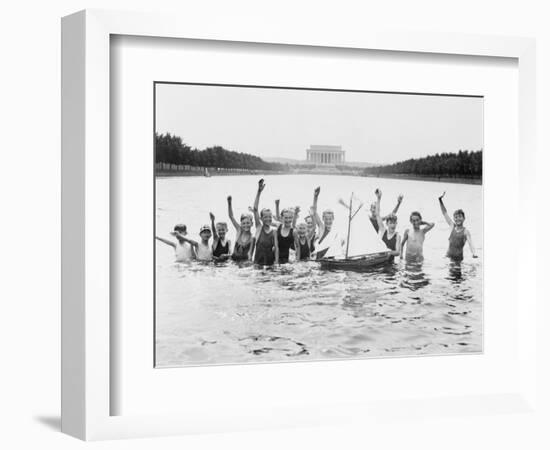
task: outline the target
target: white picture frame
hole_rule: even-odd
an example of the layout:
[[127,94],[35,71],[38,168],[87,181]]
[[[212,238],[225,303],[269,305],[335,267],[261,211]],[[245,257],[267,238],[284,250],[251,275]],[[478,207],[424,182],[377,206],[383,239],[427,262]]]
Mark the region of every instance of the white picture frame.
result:
[[[392,415],[392,403],[378,402],[334,405],[330,412],[314,413],[316,405],[307,405],[302,409],[274,408],[272,414],[256,414],[251,421],[231,414],[231,405],[223,405],[216,421],[199,420],[191,414],[164,414],[112,415],[111,394],[117,387],[110,377],[110,366],[116,355],[111,352],[110,335],[113,331],[110,306],[111,285],[110,274],[110,181],[113,176],[110,169],[110,36],[118,35],[293,45],[339,49],[364,49],[385,51],[511,58],[518,60],[519,84],[519,195],[524,200],[519,203],[519,211],[525,220],[535,220],[535,200],[533,179],[535,171],[535,44],[533,39],[430,33],[423,34],[374,31],[337,33],[311,28],[282,30],[262,23],[223,24],[189,23],[182,18],[169,15],[87,10],[63,18],[62,25],[62,360],[62,431],[85,440],[152,436],[315,423],[351,417],[359,421],[363,418]],[[406,407],[411,415],[422,408],[444,413],[451,410],[456,414],[496,413],[504,407],[518,412],[536,408],[536,324],[537,298],[534,283],[531,292],[523,292],[517,318],[519,374],[515,390],[488,396],[478,394],[460,398],[433,398],[408,402]],[[536,262],[536,242],[527,240],[518,249],[518,280],[529,278],[529,269],[523,261]],[[263,371],[276,369],[264,366]]]

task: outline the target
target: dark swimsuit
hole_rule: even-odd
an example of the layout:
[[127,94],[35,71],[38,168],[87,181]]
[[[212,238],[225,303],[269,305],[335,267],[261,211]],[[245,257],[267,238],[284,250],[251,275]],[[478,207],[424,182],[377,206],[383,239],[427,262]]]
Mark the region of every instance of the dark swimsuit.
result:
[[[382,237],[382,240],[385,244],[387,248],[394,251],[396,250],[397,238],[397,233],[395,233],[391,239],[388,239],[388,232],[386,229]],[[394,260],[394,256],[392,255],[389,260],[392,264]]]
[[295,249],[293,229],[291,228],[287,236],[283,236],[281,232],[282,228],[281,224],[277,229],[277,235],[279,251],[279,263],[283,264],[288,262],[289,258],[289,251],[292,247],[293,251]]
[[213,256],[216,257],[229,253],[229,241],[226,241],[226,243],[223,247],[221,244],[221,240],[219,238],[217,244],[217,245],[213,252]]
[[276,232],[272,230],[269,234],[266,234],[263,227],[262,227],[256,243],[256,248],[254,260],[254,263],[260,265],[273,265],[275,261],[275,254],[274,249]]
[[244,261],[249,259],[249,252],[252,241],[251,237],[246,244],[242,244],[238,238],[235,244],[234,249],[232,256],[233,261]]
[[311,255],[311,251],[309,241],[306,237],[306,239],[304,244],[303,245],[298,237],[298,240],[300,248],[300,261],[307,260],[309,260]]
[[463,261],[463,248],[467,240],[465,227],[459,233],[454,226],[449,237],[449,247],[447,253],[447,257],[448,257],[455,261]]

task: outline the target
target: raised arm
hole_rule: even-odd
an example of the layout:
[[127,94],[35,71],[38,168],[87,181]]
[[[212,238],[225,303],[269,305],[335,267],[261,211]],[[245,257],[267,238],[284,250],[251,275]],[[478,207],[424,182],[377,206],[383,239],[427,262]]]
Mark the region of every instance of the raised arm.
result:
[[435,223],[431,223],[423,221],[422,221],[420,225],[424,225],[424,227],[422,230],[423,233],[425,234],[431,230],[435,225]]
[[447,212],[447,210],[444,204],[443,199],[446,193],[447,192],[443,192],[443,194],[438,198],[439,200],[440,208],[443,215],[448,225],[452,227],[455,225],[453,221],[450,217]]
[[156,236],[155,238],[161,242],[174,248],[176,248],[176,244],[173,242],[163,238],[159,237]]
[[214,246],[218,239],[218,235],[216,230],[215,221],[215,217],[213,213],[211,211],[209,214],[211,222],[212,233],[213,239],[213,244]]
[[262,226],[261,225],[259,210],[259,204],[261,193],[265,187],[264,179],[260,179],[258,183],[258,187],[254,203],[253,210],[255,221],[255,223],[256,227]]
[[227,197],[228,211],[228,215],[231,221],[237,232],[237,234],[240,230],[240,226],[236,219],[235,220],[232,204],[232,197],[231,195]]
[[295,229],[297,222],[300,211],[300,207],[298,206],[297,205],[294,209],[294,215],[292,224],[292,228]]
[[397,198],[397,202],[393,210],[392,209],[392,214],[396,215],[398,211],[403,200],[403,194],[399,194]]
[[198,244],[196,241],[189,239],[180,233],[178,232],[174,232],[174,235],[178,238],[185,242],[189,243],[194,249],[198,248]]
[[282,220],[280,216],[280,201],[281,200],[277,199],[275,201],[275,219],[280,222]]
[[470,230],[466,230],[466,235],[467,241],[469,245],[471,253],[473,258],[477,258],[478,257],[476,253],[474,244],[469,231]]
[[310,211],[311,215],[313,218],[315,223],[319,229],[320,236],[321,235],[322,235],[324,231],[324,225],[318,213],[317,207],[319,194],[320,194],[320,187],[316,187],[314,191],[313,201],[313,205]]
[[383,221],[383,220],[380,214],[380,205],[382,193],[381,193],[380,189],[376,189],[375,194],[377,199],[375,205],[375,218],[378,225],[378,233],[382,233],[385,231],[385,227]]

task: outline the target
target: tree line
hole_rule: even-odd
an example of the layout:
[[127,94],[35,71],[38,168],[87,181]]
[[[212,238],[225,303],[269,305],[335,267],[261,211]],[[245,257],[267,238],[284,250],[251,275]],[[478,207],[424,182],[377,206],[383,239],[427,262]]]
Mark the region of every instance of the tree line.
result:
[[188,145],[184,143],[180,137],[169,133],[163,134],[155,133],[155,162],[160,162],[172,164],[207,167],[228,168],[235,168],[255,170],[262,170],[285,171],[289,169],[288,164],[274,163],[265,161],[257,156],[228,150],[220,146],[209,147],[202,150],[196,148],[192,148]]
[[415,175],[435,177],[466,178],[478,179],[482,177],[482,150],[474,151],[461,150],[457,153],[442,153],[420,158],[414,158],[392,164],[379,166],[369,167],[364,170],[364,175],[381,175],[385,174],[406,175]]

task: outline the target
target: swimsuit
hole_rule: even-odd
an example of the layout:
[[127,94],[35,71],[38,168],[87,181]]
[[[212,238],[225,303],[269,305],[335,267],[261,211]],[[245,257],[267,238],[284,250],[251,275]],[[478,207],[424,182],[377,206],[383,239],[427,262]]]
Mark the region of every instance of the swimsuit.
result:
[[210,261],[212,258],[212,250],[210,246],[209,245],[205,245],[201,242],[199,242],[197,248],[197,260],[204,261]]
[[309,260],[311,255],[311,251],[309,242],[307,238],[306,239],[304,244],[302,244],[300,239],[298,239],[299,246],[300,252],[300,261],[307,260]]
[[260,265],[273,265],[275,261],[275,254],[274,250],[275,240],[275,233],[272,229],[268,235],[265,231],[263,227],[262,227],[256,243],[256,250],[254,259],[254,263]]
[[283,236],[281,232],[282,230],[282,224],[277,229],[277,235],[279,251],[279,262],[282,264],[288,262],[289,258],[289,248],[295,249],[293,229],[291,227],[287,236]]
[[230,253],[229,252],[229,240],[228,242],[227,240],[225,245],[221,245],[221,239],[218,239],[216,248],[215,248],[213,252],[213,256],[218,257],[222,255]]
[[246,244],[244,244],[239,241],[240,237],[240,235],[235,244],[234,249],[232,256],[232,259],[236,261],[241,261],[248,260],[249,256],[249,252],[252,241],[251,237]]
[[[385,230],[382,237],[382,241],[385,243],[387,248],[394,251],[396,250],[397,238],[397,233],[394,233],[394,234],[391,239],[388,239],[388,232],[389,231]],[[393,254],[389,260],[389,262],[393,263],[394,259],[394,255]]]
[[465,231],[465,227],[460,230],[462,231],[458,231],[454,226],[449,237],[449,247],[446,256],[456,261],[463,261],[463,248],[465,244],[467,239]]

